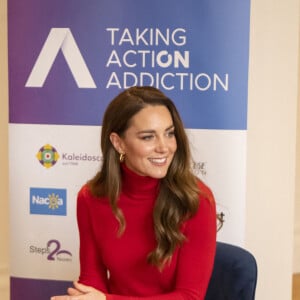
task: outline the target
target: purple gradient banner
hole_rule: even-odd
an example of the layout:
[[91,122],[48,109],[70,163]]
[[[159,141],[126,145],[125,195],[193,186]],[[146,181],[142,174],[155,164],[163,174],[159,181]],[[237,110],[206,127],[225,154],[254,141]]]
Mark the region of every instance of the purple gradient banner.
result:
[[174,100],[180,111],[187,128],[222,129],[247,129],[247,96],[250,1],[229,0],[225,2],[217,0],[195,1],[189,0],[175,3],[170,0],[149,2],[112,0],[92,0],[85,2],[81,0],[47,1],[30,0],[26,1],[9,0],[8,4],[9,22],[9,65],[10,123],[85,125],[99,125],[108,102],[123,89],[131,85],[153,85],[163,90]]
[[54,295],[58,295],[66,293],[67,288],[72,286],[72,282],[70,281],[41,280],[37,279],[30,279],[14,277],[10,277],[10,295],[11,299],[18,300],[48,300]]
[[[228,232],[240,241],[240,232],[244,233],[243,222],[247,116],[248,70],[250,0],[188,0],[184,1],[164,0],[141,1],[129,0],[43,0],[8,0],[9,95],[10,149],[10,197],[12,215],[11,240],[12,267],[11,272],[11,300],[47,299],[51,296],[64,293],[71,280],[78,277],[78,244],[76,238],[76,196],[81,184],[87,180],[101,161],[98,145],[99,129],[106,106],[122,90],[133,85],[150,85],[160,88],[174,101],[183,119],[186,128],[190,128],[195,153],[194,170],[201,173],[211,185],[218,201],[230,211],[230,220],[226,223]],[[51,126],[47,125],[85,125],[81,126]],[[192,129],[210,129],[201,132]]]

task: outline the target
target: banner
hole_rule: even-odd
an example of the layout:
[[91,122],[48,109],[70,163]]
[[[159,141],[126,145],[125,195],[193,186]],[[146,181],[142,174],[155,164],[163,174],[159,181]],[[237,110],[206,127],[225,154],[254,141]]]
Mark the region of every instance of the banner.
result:
[[106,0],[26,1],[9,0],[8,5],[9,69],[10,188],[11,234],[11,299],[45,299],[58,293],[63,293],[66,285],[77,278],[79,272],[78,251],[78,235],[76,221],[76,195],[81,186],[94,175],[101,165],[100,137],[103,114],[109,102],[124,89],[133,85],[151,85],[160,89],[174,101],[181,115],[191,143],[194,172],[212,188],[217,202],[218,211],[225,213],[225,223],[217,239],[240,245],[244,244],[247,117],[247,97],[250,1],[229,0],[225,3],[218,0],[176,2],[169,0],[162,1],[154,0],[148,3],[134,1]]

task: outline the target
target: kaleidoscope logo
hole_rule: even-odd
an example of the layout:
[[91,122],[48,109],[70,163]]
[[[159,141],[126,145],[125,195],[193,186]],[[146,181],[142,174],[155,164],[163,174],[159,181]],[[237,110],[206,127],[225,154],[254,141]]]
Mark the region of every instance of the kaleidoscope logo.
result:
[[57,151],[54,147],[49,144],[47,144],[40,148],[40,149],[36,155],[37,158],[41,164],[42,165],[46,168],[49,168],[55,165],[59,158],[60,157]]

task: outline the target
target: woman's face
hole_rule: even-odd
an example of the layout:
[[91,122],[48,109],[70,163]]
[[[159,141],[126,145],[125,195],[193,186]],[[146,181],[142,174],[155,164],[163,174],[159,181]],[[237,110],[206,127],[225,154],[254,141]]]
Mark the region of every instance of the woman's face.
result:
[[175,130],[171,115],[168,109],[162,105],[153,106],[149,105],[136,114],[130,121],[130,125],[122,138],[115,134],[111,134],[111,139],[117,141],[117,145],[113,142],[118,152],[125,153],[125,162],[128,168],[140,175],[145,176],[149,176],[155,178],[162,178],[166,176],[167,172],[175,153],[177,146],[175,135]]

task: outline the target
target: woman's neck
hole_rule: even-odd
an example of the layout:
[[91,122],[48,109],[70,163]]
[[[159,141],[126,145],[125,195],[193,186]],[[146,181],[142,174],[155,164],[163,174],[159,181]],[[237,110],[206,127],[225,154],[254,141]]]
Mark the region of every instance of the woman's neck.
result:
[[159,190],[159,186],[160,180],[158,179],[147,176],[143,176],[139,175],[127,167],[125,163],[121,163],[122,183],[122,192],[126,194],[132,198],[138,200],[143,199],[147,199],[155,197],[156,198],[158,194]]

